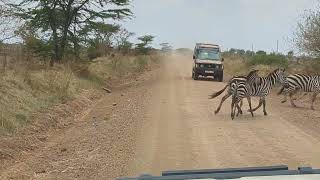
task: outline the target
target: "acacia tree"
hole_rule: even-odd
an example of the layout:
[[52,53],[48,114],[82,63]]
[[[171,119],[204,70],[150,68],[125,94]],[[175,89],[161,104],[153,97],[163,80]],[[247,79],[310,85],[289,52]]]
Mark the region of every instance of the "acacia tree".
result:
[[161,43],[160,46],[161,46],[161,50],[165,52],[169,52],[172,51],[172,47],[173,48],[170,44],[165,42],[166,43]]
[[52,52],[50,56],[51,56],[50,64],[53,65],[55,61],[60,62],[65,54],[66,50],[71,47],[73,48],[75,53],[78,48],[80,43],[86,43],[88,40],[93,39],[97,32],[106,31],[106,29],[110,29],[110,25],[106,20],[119,20],[132,15],[131,9],[126,8],[130,0],[22,0],[18,2],[13,0],[11,3],[6,3],[7,6],[14,8],[15,15],[20,18],[30,25],[30,26],[40,39],[41,41],[45,42]]
[[133,46],[133,44],[128,40],[136,34],[132,32],[130,32],[126,29],[122,28],[115,36],[116,45],[118,49],[119,50],[127,53]]
[[316,10],[310,10],[305,13],[302,17],[301,21],[297,23],[297,29],[295,33],[294,32],[294,37],[293,39],[294,43],[298,48],[301,52],[305,52],[311,55],[316,57],[320,57],[320,11],[318,7]]
[[136,44],[136,48],[141,52],[144,54],[147,54],[152,47],[151,48],[151,43],[152,43],[155,37],[156,36],[148,35],[143,35],[145,36],[138,37],[138,40],[142,42]]
[[93,38],[94,39],[89,40],[89,44],[88,53],[89,58],[92,59],[106,54],[106,52],[112,48],[113,44],[112,40],[116,33],[120,31],[120,26],[118,25],[106,24],[100,23],[98,23],[92,26],[96,28],[84,28],[82,33],[80,34],[86,34],[91,33]]

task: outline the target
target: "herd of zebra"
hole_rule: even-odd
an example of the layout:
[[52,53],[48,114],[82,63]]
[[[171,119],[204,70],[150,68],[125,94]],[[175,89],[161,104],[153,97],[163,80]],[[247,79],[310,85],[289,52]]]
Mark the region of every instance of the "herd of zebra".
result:
[[[253,112],[263,106],[264,115],[267,115],[266,108],[266,97],[270,92],[273,86],[277,83],[282,85],[281,89],[278,94],[284,93],[284,100],[280,101],[283,103],[287,101],[287,95],[289,95],[292,106],[296,107],[293,96],[295,94],[299,91],[308,92],[312,92],[311,107],[314,111],[314,102],[317,96],[320,92],[320,75],[313,75],[297,74],[286,76],[284,68],[278,68],[269,74],[265,77],[258,77],[258,70],[253,70],[246,76],[235,76],[231,78],[226,86],[221,90],[210,95],[209,99],[213,99],[221,94],[227,89],[227,92],[223,98],[222,98],[218,107],[215,111],[215,115],[219,112],[224,101],[232,95],[231,110],[231,118],[234,119],[235,115],[243,114],[241,109],[243,102],[242,103],[243,97],[247,99],[249,106],[248,112],[250,112],[253,118]],[[258,97],[260,98],[258,106],[252,109],[251,102],[251,97]]]

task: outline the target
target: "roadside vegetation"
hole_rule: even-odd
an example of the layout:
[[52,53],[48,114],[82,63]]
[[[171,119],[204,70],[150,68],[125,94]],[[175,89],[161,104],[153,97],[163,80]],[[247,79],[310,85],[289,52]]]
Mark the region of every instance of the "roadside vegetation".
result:
[[0,132],[4,133],[13,132],[19,127],[32,122],[30,118],[34,112],[47,108],[58,103],[63,103],[75,98],[83,92],[92,91],[92,93],[100,90],[105,87],[110,88],[121,80],[126,79],[130,80],[130,77],[139,75],[156,63],[161,56],[155,55],[143,55],[129,56],[123,55],[107,56],[96,58],[92,63],[78,63],[58,64],[52,67],[35,60],[27,63],[23,62],[16,62],[12,60],[4,72],[1,73],[0,84]]
[[280,54],[271,53],[269,54],[263,54],[243,55],[235,53],[225,52],[224,51],[223,55],[225,59],[225,63],[224,63],[226,71],[230,74],[243,74],[241,75],[247,74],[250,70],[254,69],[258,69],[262,74],[266,74],[278,67],[282,67],[286,68],[288,73],[297,73],[316,74],[320,72],[320,59],[316,58],[313,58],[305,56],[298,56],[300,57],[295,56]]
[[[0,6],[0,98],[0,134],[12,134],[25,125],[33,123],[32,115],[41,110],[49,108],[57,104],[66,102],[76,98],[86,92],[101,94],[102,88],[109,88],[120,83],[120,81],[129,80],[149,69],[161,58],[160,52],[152,47],[154,36],[144,35],[136,38],[134,33],[122,27],[118,23],[126,19],[130,19],[133,15],[130,9],[130,0],[100,1],[96,0],[88,1],[41,1],[27,0],[25,1],[1,1]],[[136,44],[129,40],[138,39]]]

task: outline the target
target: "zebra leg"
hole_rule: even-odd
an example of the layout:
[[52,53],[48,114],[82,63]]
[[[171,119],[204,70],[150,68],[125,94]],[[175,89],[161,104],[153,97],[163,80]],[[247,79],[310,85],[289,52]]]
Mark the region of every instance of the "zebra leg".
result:
[[265,117],[267,115],[266,108],[266,101],[264,96],[263,99],[263,110]]
[[296,90],[293,91],[289,93],[290,101],[290,102],[293,107],[297,107],[294,102],[294,100],[293,95],[298,91]]
[[238,109],[236,117],[237,116],[240,114],[243,114],[242,110],[241,109],[241,108],[243,104],[242,102],[243,102],[241,98],[240,102],[237,102],[237,111]]
[[241,113],[239,114],[243,114],[242,109],[243,104],[243,100],[240,101],[240,105],[238,104],[237,108],[238,106],[238,114]]
[[231,118],[233,121],[235,114],[235,102],[236,101],[232,100],[231,105]]
[[284,95],[284,99],[280,102],[282,103],[285,103],[287,100],[287,93],[285,93]]
[[227,93],[221,100],[219,105],[217,109],[216,109],[214,113],[217,114],[220,110],[223,103],[227,98],[231,96],[231,93]]
[[236,117],[238,117],[240,113],[241,110],[239,110],[240,108],[239,103],[236,104],[237,112]]
[[251,97],[247,97],[247,99],[249,106],[250,109],[249,110],[252,116],[253,117],[254,117],[252,109],[251,101]]
[[[260,108],[263,103],[262,102],[262,98],[260,98],[259,103],[257,107],[251,110],[253,112]],[[250,110],[247,111],[250,112]]]
[[312,96],[311,103],[311,109],[314,110],[315,110],[314,107],[314,103],[316,99],[316,97],[320,92],[314,92]]

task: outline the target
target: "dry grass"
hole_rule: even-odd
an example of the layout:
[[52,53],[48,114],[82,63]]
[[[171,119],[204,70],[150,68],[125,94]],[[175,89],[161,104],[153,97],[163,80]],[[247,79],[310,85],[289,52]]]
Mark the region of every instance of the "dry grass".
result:
[[32,122],[31,115],[40,110],[68,100],[77,96],[84,90],[96,89],[106,85],[107,81],[111,79],[119,79],[145,70],[150,65],[151,61],[154,62],[158,59],[158,56],[138,56],[134,57],[120,56],[116,56],[112,58],[108,57],[100,58],[91,63],[84,63],[57,65],[51,69],[46,64],[42,64],[38,61],[29,61],[28,63],[19,61],[12,61],[4,73],[1,74],[0,81],[0,133],[12,133],[18,128],[24,125]]
[[[265,64],[250,65],[247,58],[238,56],[236,55],[230,55],[232,56],[225,57],[225,61],[224,63],[226,72],[232,75],[245,75],[250,71],[254,69],[255,69],[259,70],[259,74],[262,76],[266,75],[275,69],[279,67],[280,66],[274,65],[263,65]],[[320,64],[319,60],[309,61],[311,60],[303,60],[305,61],[295,62],[289,62],[287,67],[286,70],[288,74],[300,73],[311,74],[319,74],[320,70]]]
[[29,71],[18,74],[13,70],[7,70],[0,81],[0,96],[2,97],[0,103],[0,120],[1,124],[0,129],[12,132],[18,127],[28,122],[31,114],[36,111],[42,108],[45,108],[53,104],[67,100],[77,93],[77,86],[78,80],[68,68],[61,66],[61,70],[47,69],[42,69]]
[[230,57],[226,57],[225,60],[224,64],[225,70],[228,74],[233,75],[246,75],[251,70],[246,61],[247,60],[237,56],[228,56]]

